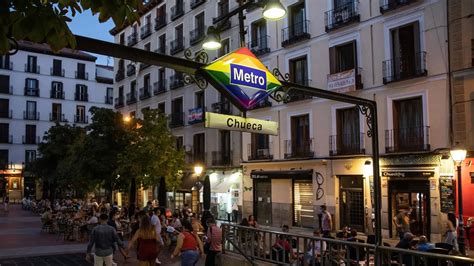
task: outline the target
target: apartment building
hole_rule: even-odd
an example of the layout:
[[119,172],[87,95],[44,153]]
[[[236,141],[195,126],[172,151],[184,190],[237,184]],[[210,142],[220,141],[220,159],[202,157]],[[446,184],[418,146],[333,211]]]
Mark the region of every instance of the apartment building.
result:
[[96,65],[95,57],[83,52],[64,49],[56,54],[51,51],[47,45],[33,43],[20,40],[18,52],[12,56],[0,56],[0,194],[8,192],[11,200],[20,200],[23,196],[32,195],[40,196],[35,177],[30,173],[28,168],[31,162],[35,160],[38,155],[37,148],[47,130],[57,123],[63,124],[67,123],[80,126],[84,126],[91,122],[89,110],[92,106],[108,108],[113,108],[113,68],[108,66]]
[[[218,219],[228,219],[227,213],[231,212],[231,206],[235,203],[242,208],[241,141],[241,133],[204,128],[204,115],[206,111],[228,114],[241,115],[236,109],[212,87],[204,90],[200,89],[194,84],[185,84],[183,74],[172,70],[116,58],[115,62],[114,107],[125,115],[133,117],[141,117],[143,109],[149,108],[158,109],[168,116],[170,129],[176,137],[176,146],[186,151],[186,168],[181,187],[175,193],[169,192],[167,206],[174,208],[180,208],[186,204],[195,210],[200,210],[200,192],[203,186],[199,183],[208,174],[211,181],[211,210]],[[217,1],[195,0],[189,1],[178,0],[174,1],[148,1],[141,13],[140,23],[112,29],[110,33],[114,35],[116,43],[164,54],[181,57],[186,49],[190,49],[193,54],[200,50],[208,26],[212,24],[213,19],[227,12],[238,4],[233,1]],[[221,50],[217,52],[209,52],[210,60],[227,53],[238,46],[237,25],[233,19],[226,24],[221,35],[225,41]],[[138,205],[144,205],[149,200],[157,198],[157,188],[149,188],[138,191]],[[204,172],[198,177],[193,170],[195,165],[204,166]]]

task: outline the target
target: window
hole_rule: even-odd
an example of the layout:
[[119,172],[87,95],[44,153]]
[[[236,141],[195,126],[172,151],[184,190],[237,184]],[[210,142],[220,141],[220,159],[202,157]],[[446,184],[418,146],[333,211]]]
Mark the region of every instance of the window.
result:
[[123,98],[124,96],[124,86],[120,86],[119,89],[119,93],[118,94],[119,98]]
[[355,154],[361,153],[361,137],[359,119],[359,110],[355,107],[350,108],[338,109],[336,112],[336,125],[337,135],[331,137],[331,151],[332,155]]
[[30,167],[32,162],[34,162],[36,159],[36,150],[25,150],[25,167]]
[[85,106],[81,105],[77,105],[76,108],[76,123],[87,123],[86,118],[86,110]]
[[0,75],[0,93],[6,94],[10,94],[10,76],[8,75]]
[[0,99],[0,118],[8,118],[10,117],[9,100],[10,99]]
[[52,111],[50,120],[53,121],[62,121],[62,108],[61,104],[55,103],[53,103],[52,106]]
[[77,67],[76,78],[81,79],[88,79],[87,74],[86,76],[85,65],[84,63],[77,63]]
[[351,42],[336,46],[330,48],[330,73],[333,74],[353,69],[357,67],[357,58],[356,45],[356,41],[351,41]]
[[158,103],[158,105],[157,109],[158,109],[160,113],[165,114],[166,112],[165,105],[166,107],[165,102],[160,102],[162,103]]
[[176,149],[179,150],[183,148],[184,144],[184,137],[182,136],[177,136],[176,139]]
[[136,85],[136,80],[132,81],[131,80],[130,87],[130,92],[132,95],[136,95],[136,87],[137,83]]
[[178,39],[178,43],[182,43],[183,39],[183,26],[182,24],[178,26],[175,29],[175,37],[177,41]]
[[267,30],[266,21],[267,20],[263,19],[258,21],[251,24],[251,48],[256,47],[262,48],[266,48],[267,46]]
[[51,94],[51,98],[60,99],[64,99],[63,84],[62,82],[53,81],[52,84]]
[[0,123],[0,143],[8,143],[10,142],[9,133],[9,124],[7,123]]
[[24,144],[36,144],[36,125],[25,125],[25,135]]
[[160,36],[158,42],[158,52],[162,54],[166,54],[166,34],[164,34]]
[[193,137],[193,155],[194,163],[205,163],[205,134],[203,133],[199,133],[201,134],[195,134]]
[[204,91],[201,90],[201,91],[196,92],[195,95],[196,104],[196,108],[204,108],[205,106],[205,102]]
[[222,45],[220,49],[219,47],[218,53],[218,57],[219,57],[223,56],[229,53],[230,51],[230,43],[229,39],[224,39],[226,40],[222,40],[221,43]]
[[106,104],[112,104],[113,102],[113,88],[111,87],[107,87],[106,92]]
[[64,76],[64,74],[62,70],[62,61],[57,59],[53,59],[53,65],[52,72],[51,74],[55,76]]
[[312,146],[312,142],[310,136],[310,130],[309,115],[305,115],[295,116],[291,117],[291,140],[286,142],[286,149],[285,156],[286,158],[297,157],[313,157]]
[[294,59],[291,59],[289,63],[290,69],[290,78],[292,82],[303,85],[309,85],[308,74],[307,58],[308,57],[305,56]]
[[37,119],[37,103],[34,101],[27,101],[26,104],[26,119]]
[[251,136],[251,144],[250,155],[250,159],[271,159],[269,139],[269,136],[265,134],[260,134],[252,133]]
[[144,46],[144,50],[146,51],[150,51],[151,47],[151,44],[150,43],[146,43]]
[[10,69],[10,70],[12,69],[12,65],[10,60],[10,56],[8,55],[1,55],[0,58],[0,69]]
[[221,155],[219,156],[222,160],[222,161],[221,165],[225,165],[230,164],[231,160],[231,151],[230,142],[231,144],[230,135],[230,131],[226,130],[221,130],[220,132],[219,130],[220,138],[220,147]]
[[157,10],[156,19],[155,18],[156,23],[155,26],[155,30],[158,30],[162,28],[166,25],[166,4],[162,4]]
[[26,79],[25,80],[25,96],[39,96],[39,91],[38,87],[39,87],[38,83],[39,83],[37,79],[32,79],[28,78]]
[[175,127],[184,125],[184,121],[183,104],[183,98],[180,97],[180,98],[173,99],[171,103],[171,122],[170,126]]
[[299,36],[303,34],[308,32],[307,28],[308,26],[306,23],[305,7],[305,3],[303,1],[302,3],[292,6],[290,9],[289,23],[290,29],[290,37],[293,36]]
[[5,149],[1,150],[0,151],[0,168],[6,169],[7,166],[9,162],[9,151]]
[[88,89],[86,85],[78,84],[76,86],[75,100],[78,101],[88,101]]
[[123,33],[121,33],[119,39],[120,46],[121,45],[125,45],[125,34]]
[[37,57],[35,56],[28,56],[27,59],[27,63],[26,72],[34,73],[38,73],[39,71],[37,64]]
[[147,89],[149,89],[150,85],[150,74],[148,74],[144,76],[143,79],[144,88]]
[[220,17],[224,15],[228,14],[229,10],[229,0],[222,0],[218,2],[218,17]]

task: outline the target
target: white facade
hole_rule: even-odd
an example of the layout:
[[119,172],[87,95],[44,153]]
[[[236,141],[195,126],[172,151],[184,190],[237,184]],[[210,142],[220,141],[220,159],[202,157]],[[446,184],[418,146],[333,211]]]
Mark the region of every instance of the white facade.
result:
[[[85,53],[72,51],[67,49],[63,50],[58,54],[54,54],[44,46],[27,42],[20,42],[20,50],[14,55],[0,57],[2,62],[0,70],[1,84],[0,100],[2,105],[2,113],[0,120],[2,126],[1,136],[7,135],[7,141],[0,144],[3,161],[6,162],[6,167],[2,169],[4,174],[25,173],[24,169],[28,162],[36,157],[37,144],[42,141],[44,135],[56,122],[74,124],[80,126],[84,126],[91,122],[89,110],[93,106],[112,109],[113,71],[112,67],[95,65],[95,57]],[[53,60],[61,61],[57,66],[53,72]],[[84,64],[84,72],[78,70],[78,64]],[[60,89],[61,85],[52,85],[62,83],[62,90]],[[28,79],[35,80],[30,82],[25,81]],[[36,60],[36,70],[33,64]],[[76,87],[80,84],[82,88]],[[10,197],[14,196],[12,191]],[[107,90],[109,94],[107,100]]]

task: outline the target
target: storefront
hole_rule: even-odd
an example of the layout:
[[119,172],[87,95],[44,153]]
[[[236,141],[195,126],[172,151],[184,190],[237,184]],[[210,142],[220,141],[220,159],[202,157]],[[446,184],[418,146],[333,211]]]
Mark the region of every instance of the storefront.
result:
[[242,173],[239,169],[238,169],[224,171],[210,170],[209,176],[211,185],[211,213],[219,220],[234,221],[235,217],[232,215],[233,207],[237,206],[239,208],[237,220],[240,221],[242,201]]
[[23,197],[24,193],[24,189],[22,173],[21,169],[19,170],[15,169],[9,170],[0,170],[0,177],[2,177],[0,181],[0,189],[3,195],[8,194],[11,201],[20,201]]

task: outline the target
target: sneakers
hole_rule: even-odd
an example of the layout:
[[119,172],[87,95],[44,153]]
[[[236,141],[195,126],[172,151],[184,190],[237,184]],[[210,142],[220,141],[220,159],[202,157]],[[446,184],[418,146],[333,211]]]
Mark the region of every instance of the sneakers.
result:
[[160,264],[161,266],[161,262],[157,257],[155,261],[156,264]]

